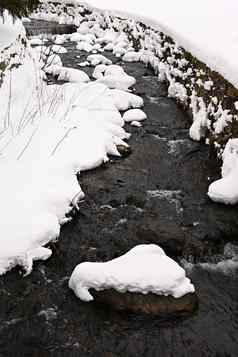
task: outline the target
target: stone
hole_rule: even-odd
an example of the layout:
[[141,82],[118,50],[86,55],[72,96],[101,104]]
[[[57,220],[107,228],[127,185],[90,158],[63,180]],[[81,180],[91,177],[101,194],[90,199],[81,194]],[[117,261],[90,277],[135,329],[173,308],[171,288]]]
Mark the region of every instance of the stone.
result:
[[148,314],[160,317],[164,317],[185,316],[192,314],[197,311],[198,307],[198,298],[195,293],[191,293],[187,294],[180,298],[175,298],[171,296],[163,296],[157,295],[150,293],[145,295],[138,293],[129,293],[131,292],[120,293],[113,289],[108,290],[98,291],[91,289],[90,292],[94,297],[94,301],[97,302],[109,305],[111,307],[116,310],[123,311],[121,310],[129,311],[133,313],[139,313]]

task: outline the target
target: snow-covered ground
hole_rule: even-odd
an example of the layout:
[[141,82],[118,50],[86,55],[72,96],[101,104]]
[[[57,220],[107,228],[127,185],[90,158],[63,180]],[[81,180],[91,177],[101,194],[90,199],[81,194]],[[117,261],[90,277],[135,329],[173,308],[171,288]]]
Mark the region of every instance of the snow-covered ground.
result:
[[4,10],[2,18],[0,15],[0,51],[10,45],[16,40],[19,35],[20,34],[25,33],[25,30],[23,26],[21,21],[17,20],[13,21],[12,17],[10,16],[9,15],[7,11],[5,11]]
[[238,31],[237,22],[238,4],[237,0],[203,0],[197,1],[183,0],[179,1],[169,0],[165,1],[161,0],[147,2],[134,0],[133,1],[121,0],[119,3],[108,0],[88,0],[88,4],[102,9],[113,10],[113,14],[126,14],[138,20],[141,20],[155,28],[159,26],[167,34],[173,38],[181,46],[205,63],[212,69],[220,73],[235,86],[238,87],[238,64],[237,60],[238,54]]
[[[24,46],[24,56],[20,56],[22,47],[16,47],[14,41],[10,51],[15,56],[10,56],[10,63],[6,62],[2,84],[0,88],[0,154],[1,183],[0,188],[1,201],[0,210],[2,218],[0,224],[0,275],[17,265],[23,266],[27,274],[31,272],[33,261],[37,259],[47,259],[51,254],[51,250],[43,247],[48,243],[57,239],[60,231],[60,226],[69,220],[69,214],[73,208],[78,208],[79,201],[84,197],[76,176],[82,171],[92,169],[109,160],[108,155],[120,156],[116,145],[128,147],[125,141],[129,136],[123,128],[124,120],[119,110],[125,111],[143,106],[143,99],[129,92],[128,87],[135,84],[136,80],[125,73],[122,67],[113,65],[106,57],[92,56],[87,58],[94,65],[102,61],[106,64],[101,78],[91,81],[85,71],[64,67],[58,53],[64,53],[66,48],[54,45],[50,47],[45,46],[43,39],[35,38],[30,43],[37,47],[31,48],[27,42]],[[50,86],[45,82],[46,72],[68,83],[61,85],[55,84]],[[62,43],[72,37],[64,35]],[[3,51],[2,56],[9,57],[8,51]],[[134,119],[139,119],[135,112]]]
[[159,295],[170,296],[179,298],[189,293],[194,293],[195,289],[188,278],[186,278],[185,271],[175,261],[168,257],[165,253],[159,246],[153,244],[141,245],[135,247],[121,257],[112,260],[104,263],[95,263],[85,262],[78,265],[73,272],[69,282],[69,286],[75,293],[77,297],[84,301],[92,301],[93,297],[88,290],[92,288],[98,291],[108,289],[114,289],[122,293],[127,292],[133,292],[145,294],[152,293]]

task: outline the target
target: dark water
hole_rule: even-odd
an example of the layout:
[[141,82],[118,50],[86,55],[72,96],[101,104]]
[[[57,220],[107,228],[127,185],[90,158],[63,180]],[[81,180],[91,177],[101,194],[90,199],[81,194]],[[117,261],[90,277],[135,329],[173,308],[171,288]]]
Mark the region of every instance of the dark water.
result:
[[59,24],[55,22],[50,22],[42,20],[35,20],[25,24],[26,29],[28,37],[29,36],[33,36],[40,35],[45,34],[43,35],[52,34],[69,34],[74,32],[78,29],[73,25],[69,25]]
[[[129,142],[133,153],[125,159],[112,160],[110,164],[93,171],[83,173],[79,180],[86,194],[86,198],[73,222],[64,227],[58,242],[52,246],[54,254],[50,261],[38,263],[30,276],[22,278],[16,270],[0,278],[0,356],[49,356],[156,357],[216,357],[238,356],[238,275],[235,269],[226,274],[216,271],[207,270],[196,265],[189,273],[196,287],[199,299],[199,310],[195,315],[185,319],[160,320],[156,318],[115,312],[95,303],[86,304],[79,301],[67,287],[68,279],[75,265],[85,260],[102,261],[121,255],[136,244],[147,243],[156,243],[162,246],[170,256],[176,259],[184,258],[196,261],[212,261],[214,255],[222,254],[225,242],[237,240],[238,224],[236,207],[227,207],[213,203],[207,198],[206,193],[209,182],[219,176],[219,163],[210,157],[208,149],[205,145],[190,141],[188,137],[189,119],[172,99],[167,98],[166,86],[159,83],[151,71],[140,64],[122,64],[127,73],[137,77],[135,91],[145,99],[145,111],[149,118],[142,128],[127,127],[133,134]],[[75,56],[81,54],[80,61],[84,61],[85,55],[75,49],[75,44],[66,43],[69,53],[61,56],[65,65],[76,68],[79,61]],[[91,74],[92,68],[86,68],[87,73]],[[118,61],[107,52],[106,56]]]

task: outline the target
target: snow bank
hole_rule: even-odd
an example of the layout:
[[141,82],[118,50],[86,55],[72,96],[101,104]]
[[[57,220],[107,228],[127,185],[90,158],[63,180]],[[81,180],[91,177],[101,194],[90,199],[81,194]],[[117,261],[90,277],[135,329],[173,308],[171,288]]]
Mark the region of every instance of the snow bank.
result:
[[164,1],[163,0],[146,2],[136,1],[129,1],[123,0],[119,3],[108,0],[89,0],[90,5],[100,8],[109,9],[109,13],[117,14],[121,16],[129,16],[134,19],[141,20],[145,23],[155,28],[159,26],[164,32],[178,42],[178,44],[190,52],[209,67],[223,75],[229,81],[238,88],[238,66],[237,62],[238,50],[238,29],[236,24],[238,9],[238,2],[235,0],[218,0],[215,5],[213,0],[202,0],[198,2],[192,2],[189,0],[182,0],[176,3],[172,0]]
[[[124,123],[111,92],[106,86],[96,81],[90,83],[87,74],[81,71],[59,65],[52,67],[60,78],[70,82],[63,85],[53,85],[47,86],[43,80],[44,76],[42,69],[49,70],[42,61],[38,61],[38,51],[27,48],[25,57],[18,66],[5,71],[3,84],[0,89],[0,162],[1,178],[0,193],[1,197],[0,208],[1,215],[0,230],[0,275],[17,265],[23,266],[26,273],[30,273],[34,259],[47,259],[51,254],[51,249],[42,247],[48,243],[57,239],[60,231],[60,226],[70,220],[69,215],[73,208],[77,208],[79,202],[84,196],[77,179],[77,174],[84,170],[89,170],[97,167],[108,160],[108,155],[120,156],[116,145],[128,145],[123,141],[129,137],[123,128]],[[130,108],[130,100],[128,100],[126,110]],[[56,54],[53,59],[61,59]],[[127,97],[133,94],[124,92]]]
[[16,40],[19,35],[23,35],[25,34],[25,30],[20,20],[13,21],[12,17],[9,15],[7,11],[4,11],[3,16],[2,18],[0,15],[0,51],[9,46]]
[[98,291],[112,288],[122,293],[127,291],[145,294],[150,293],[167,296],[170,295],[178,299],[188,293],[193,293],[195,290],[189,279],[185,277],[185,272],[175,261],[168,257],[160,247],[151,243],[150,245],[141,245],[137,246],[122,256],[105,263],[95,263],[85,262],[78,265],[73,272],[69,282],[69,286],[75,293],[77,297],[84,301],[94,300],[88,289],[92,288]]

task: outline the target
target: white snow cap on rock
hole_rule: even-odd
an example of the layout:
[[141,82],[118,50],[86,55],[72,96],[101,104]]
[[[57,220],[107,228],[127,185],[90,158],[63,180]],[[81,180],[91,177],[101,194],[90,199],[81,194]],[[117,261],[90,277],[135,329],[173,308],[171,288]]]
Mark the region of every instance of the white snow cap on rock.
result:
[[87,57],[87,61],[93,66],[96,66],[101,64],[104,65],[111,65],[112,63],[112,61],[108,59],[104,56],[99,54],[92,54],[94,55],[90,55]]
[[66,35],[56,35],[54,39],[54,43],[57,45],[62,45],[65,41],[66,43]]
[[50,48],[53,53],[60,54],[64,54],[68,52],[66,48],[60,45],[54,44],[56,45],[54,45]]
[[238,203],[238,139],[230,139],[226,145],[225,149],[222,156],[223,160],[222,173],[222,178],[214,182],[209,186],[208,195],[213,201],[222,203],[227,204],[234,204]]
[[139,52],[129,51],[131,52],[127,52],[123,57],[122,60],[125,62],[136,62],[140,61],[141,53]]
[[47,67],[45,71],[47,74],[51,74],[54,76],[58,76],[58,80],[66,81],[71,82],[85,83],[90,82],[90,80],[88,76],[84,71],[77,69],[65,67],[57,66],[49,66],[51,67]]
[[120,90],[116,89],[112,89],[114,90],[110,90],[110,95],[116,107],[119,111],[125,111],[131,108],[139,108],[143,106],[144,104],[144,102],[142,98],[134,94]]
[[[124,91],[126,91],[136,83],[136,79],[134,77],[127,75],[123,68],[120,66],[107,63],[104,61],[105,62],[101,65],[95,68],[93,75],[94,78],[97,78],[98,82],[102,83],[107,86],[111,89],[120,89]],[[107,65],[105,64],[110,64],[106,67],[103,67],[103,65]]]
[[93,288],[98,291],[108,289],[114,289],[122,293],[127,292],[132,292],[145,294],[149,293],[153,293],[158,295],[171,296],[179,298],[189,293],[194,293],[195,289],[188,278],[186,277],[184,269],[179,266],[175,261],[168,257],[165,253],[159,246],[153,244],[139,245],[120,257],[104,263],[95,263],[85,262],[78,265],[74,270],[69,281],[69,286],[75,293],[77,297],[86,302],[94,300],[88,289]]
[[34,38],[30,39],[30,45],[33,46],[39,46],[44,44],[44,43],[43,39],[42,39],[38,37],[36,38]]
[[147,119],[147,116],[142,110],[138,109],[131,109],[127,111],[126,111],[123,116],[123,120],[126,122],[131,122],[135,121],[139,122],[144,120]]
[[96,81],[103,84],[107,86],[108,88],[112,89],[116,89],[127,90],[134,85],[135,85],[136,81],[137,80],[133,77],[126,74],[124,75],[106,75]]

